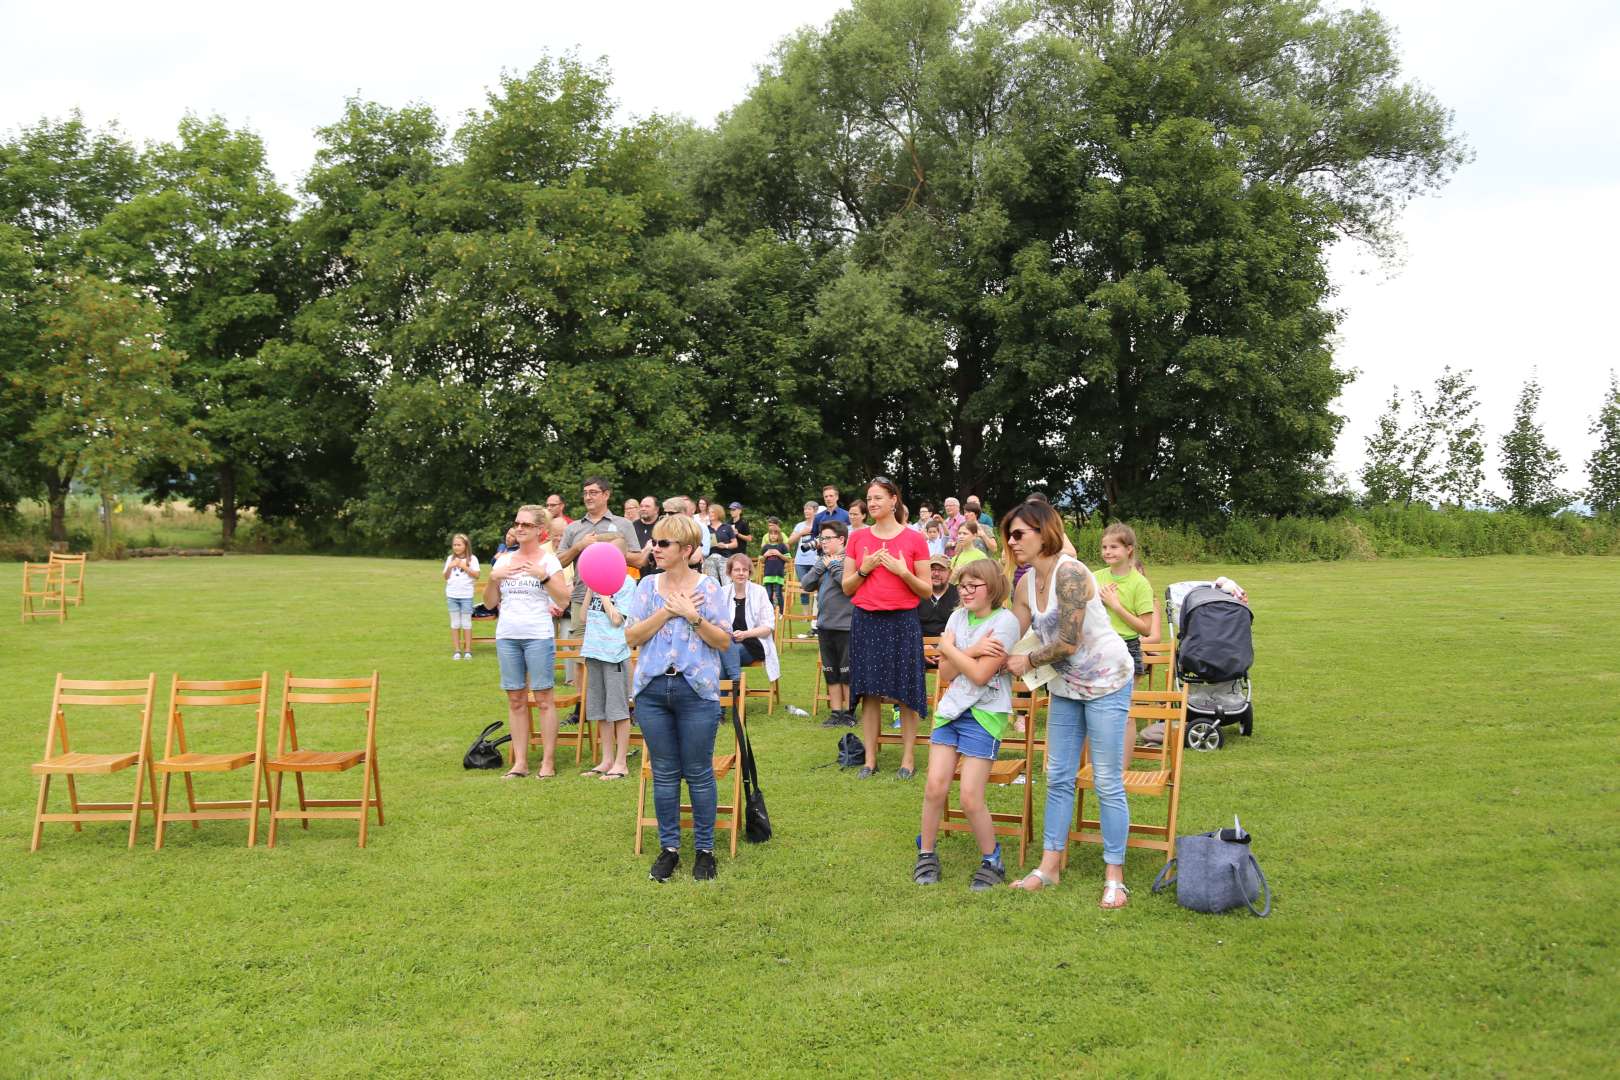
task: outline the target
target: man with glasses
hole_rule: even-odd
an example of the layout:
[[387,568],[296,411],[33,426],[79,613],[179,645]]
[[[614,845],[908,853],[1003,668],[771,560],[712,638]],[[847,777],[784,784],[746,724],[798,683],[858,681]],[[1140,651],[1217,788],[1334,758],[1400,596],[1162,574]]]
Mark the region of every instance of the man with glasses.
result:
[[951,613],[960,605],[958,588],[950,583],[952,560],[945,555],[933,555],[930,561],[930,581],[932,588],[931,596],[920,598],[918,610],[923,636],[928,637],[937,637],[943,634]]
[[849,706],[850,652],[849,646],[854,607],[851,599],[842,588],[844,547],[848,534],[847,524],[834,520],[823,522],[816,534],[821,548],[816,563],[802,574],[801,583],[806,590],[818,589],[818,638],[823,676],[827,684],[830,714],[823,727],[856,727],[857,721]]
[[[603,477],[593,476],[585,480],[582,491],[586,508],[584,516],[568,524],[562,531],[558,559],[562,566],[571,567],[585,549],[597,542],[611,542],[626,556],[627,564],[636,551],[636,533],[630,522],[621,516],[610,514],[611,485]],[[565,636],[576,639],[584,634],[586,614],[583,607],[586,589],[583,579],[576,572]],[[571,663],[570,669],[578,667]]]
[[566,505],[559,493],[547,496],[546,507],[551,520],[552,539],[556,539],[560,532],[574,521],[566,515]]

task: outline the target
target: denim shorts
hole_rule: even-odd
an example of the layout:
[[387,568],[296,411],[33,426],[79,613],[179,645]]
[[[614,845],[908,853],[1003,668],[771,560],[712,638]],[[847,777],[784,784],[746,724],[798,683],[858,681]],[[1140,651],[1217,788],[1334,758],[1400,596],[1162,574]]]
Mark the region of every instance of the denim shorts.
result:
[[446,601],[452,627],[469,627],[473,606],[473,598],[447,597]]
[[931,745],[952,746],[963,756],[995,761],[1001,741],[992,736],[974,717],[971,711],[965,711],[952,721],[933,729],[930,739]]
[[502,690],[515,691],[530,688],[537,690],[553,689],[555,677],[555,644],[553,638],[539,639],[497,639],[496,646]]

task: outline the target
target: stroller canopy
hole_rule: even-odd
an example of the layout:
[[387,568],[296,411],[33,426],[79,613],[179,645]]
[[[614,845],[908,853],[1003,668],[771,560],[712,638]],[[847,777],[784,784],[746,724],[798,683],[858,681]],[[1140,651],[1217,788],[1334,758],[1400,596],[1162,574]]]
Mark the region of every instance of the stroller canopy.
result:
[[1180,605],[1176,657],[1180,676],[1183,680],[1207,683],[1228,681],[1244,677],[1253,663],[1252,625],[1253,615],[1248,606],[1223,590],[1210,586],[1201,586],[1190,591]]

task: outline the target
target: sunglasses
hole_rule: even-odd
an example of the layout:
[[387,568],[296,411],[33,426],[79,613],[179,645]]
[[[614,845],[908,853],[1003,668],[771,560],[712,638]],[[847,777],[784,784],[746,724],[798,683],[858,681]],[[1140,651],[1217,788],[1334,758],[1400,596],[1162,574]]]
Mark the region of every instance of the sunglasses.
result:
[[1023,536],[1027,534],[1034,534],[1037,530],[1019,528],[1009,529],[1007,536],[1008,540],[1014,542],[1020,541]]
[[538,528],[539,524],[534,522],[514,521],[508,526],[513,529],[530,528]]
[[653,547],[662,550],[678,546],[678,542],[670,539],[652,539],[650,542]]

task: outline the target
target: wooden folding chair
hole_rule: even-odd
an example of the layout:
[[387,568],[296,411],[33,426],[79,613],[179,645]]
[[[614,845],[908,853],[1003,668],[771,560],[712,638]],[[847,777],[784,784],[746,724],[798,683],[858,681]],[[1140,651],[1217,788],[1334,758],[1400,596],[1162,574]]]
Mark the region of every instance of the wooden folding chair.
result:
[[[817,639],[809,633],[817,610],[817,593],[807,593],[796,582],[791,580],[784,585],[784,610],[777,623],[784,628],[779,638],[779,651],[792,647],[819,647]],[[810,604],[807,609],[800,606],[800,596],[810,595]]]
[[21,598],[21,622],[26,624],[29,619],[55,617],[60,622],[65,621],[67,605],[62,565],[53,562],[41,563],[23,562],[23,584]]
[[[369,678],[297,678],[285,673],[277,751],[266,764],[267,773],[275,775],[270,790],[270,824],[268,847],[276,846],[279,820],[298,820],[306,830],[310,819],[359,820],[358,847],[366,846],[370,808],[375,807],[378,826],[385,824],[378,767],[376,731],[380,677],[375,670]],[[300,749],[294,705],[365,705],[366,731],[364,748],[356,750],[320,751]],[[363,766],[360,799],[310,799],[306,797],[304,773],[343,773],[358,765]],[[299,800],[299,810],[280,810],[282,783],[286,773],[294,774]]]
[[939,648],[941,637],[937,635],[925,635],[922,640],[924,662],[925,696],[930,704],[931,713],[942,696],[943,691],[939,684],[938,669],[940,654]]
[[[176,675],[172,677],[164,756],[153,765],[162,780],[156,815],[155,851],[162,849],[168,821],[189,821],[196,830],[202,820],[248,820],[248,847],[256,845],[260,807],[269,806],[264,794],[265,731],[270,687],[268,672],[263,672],[258,680],[182,680]],[[200,752],[189,749],[182,710],[257,705],[255,738],[251,749],[222,752]],[[250,800],[196,801],[193,774],[232,772],[251,765]],[[171,780],[176,773],[184,777],[189,813],[169,813],[168,806]]]
[[86,554],[71,555],[52,551],[49,555],[49,562],[60,567],[63,575],[64,592],[66,603],[75,606],[81,606],[84,600],[84,581],[87,558]]
[[814,669],[814,681],[812,703],[809,712],[812,717],[817,714],[823,702],[827,705],[830,713],[830,692],[825,680],[819,655],[815,658]]
[[1175,643],[1173,638],[1158,642],[1141,644],[1142,659],[1145,672],[1138,683],[1138,688],[1144,690],[1172,690],[1174,685]]
[[[1166,727],[1164,747],[1139,749],[1139,756],[1153,756],[1160,759],[1155,769],[1127,769],[1124,775],[1126,796],[1161,796],[1166,798],[1167,820],[1163,826],[1131,822],[1126,846],[1162,851],[1167,863],[1174,855],[1187,715],[1186,689],[1171,691],[1136,691],[1131,695],[1130,716],[1137,723],[1162,721]],[[1075,828],[1068,833],[1071,841],[1102,844],[1100,821],[1084,817],[1084,792],[1096,789],[1087,747],[1082,747],[1082,763],[1077,779]]]
[[[732,778],[732,803],[717,805],[715,829],[730,831],[730,854],[735,858],[737,851],[739,830],[743,814],[742,779],[735,729],[730,722],[732,710],[736,709],[737,718],[746,734],[746,673],[735,680],[720,680],[721,733],[730,728],[733,750],[728,754],[714,754],[713,767],[717,783],[728,775]],[[656,830],[658,823],[656,816],[647,817],[647,797],[652,775],[650,759],[643,740],[642,764],[639,774],[634,852],[638,855],[642,853],[644,832],[649,826]],[[692,828],[692,806],[688,802],[680,805],[682,828]]]
[[469,642],[471,646],[489,646],[492,650],[495,646],[498,617],[472,618],[469,636]]
[[[746,697],[753,698],[765,698],[767,713],[773,714],[780,708],[780,695],[779,686],[780,680],[771,680],[767,678],[763,687],[746,689]],[[763,665],[758,665],[760,675],[765,675]],[[819,673],[819,657],[816,667]]]
[[[84,821],[129,821],[128,847],[135,845],[142,810],[155,809],[157,793],[151,767],[152,758],[150,736],[156,684],[155,672],[143,680],[70,680],[57,673],[45,746],[41,760],[30,767],[41,780],[29,851],[38,851],[45,822],[69,822],[80,832]],[[139,740],[135,749],[98,753],[71,750],[65,706],[140,708]],[[131,802],[80,802],[75,781],[77,777],[112,774],[134,766],[136,772]],[[71,813],[46,813],[50,783],[53,776],[66,777]],[[142,802],[143,786],[149,789],[150,802]]]
[[[576,764],[582,762],[586,744],[594,756],[597,750],[596,732],[585,716],[585,671],[581,653],[582,639],[556,639],[555,649],[553,699],[559,722],[559,745],[562,741],[564,728],[563,721],[566,712],[577,707],[579,715],[578,722],[571,733],[576,755]],[[538,691],[530,689],[526,698],[529,720],[531,748],[542,746],[542,734],[536,723],[535,713],[539,706]],[[562,676],[565,666],[571,663],[576,665],[576,685],[565,691]]]
[[[1000,757],[992,763],[987,785],[1008,785],[1023,777],[1020,812],[989,812],[996,836],[1016,836],[1019,840],[1019,866],[1025,865],[1029,843],[1033,840],[1032,786],[1029,782],[1034,750],[1034,726],[1031,722],[1016,741],[1010,738],[1002,742],[1003,751],[1012,748],[1017,752],[1012,757]],[[949,793],[940,826],[941,831],[971,832],[965,813],[951,805]],[[959,755],[952,782],[960,782],[962,759]]]

